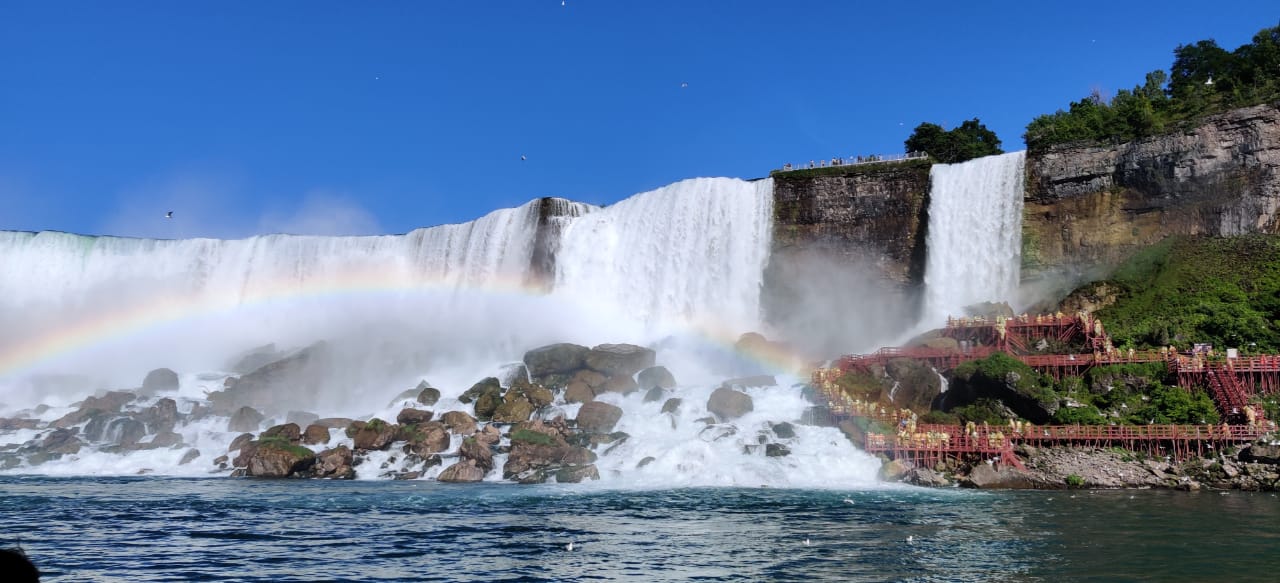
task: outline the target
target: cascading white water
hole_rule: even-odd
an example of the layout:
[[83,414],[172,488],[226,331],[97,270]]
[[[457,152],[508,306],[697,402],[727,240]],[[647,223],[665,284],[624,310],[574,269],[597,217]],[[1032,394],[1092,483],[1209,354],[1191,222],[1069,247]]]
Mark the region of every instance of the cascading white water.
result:
[[[877,464],[830,428],[796,427],[796,437],[771,437],[791,448],[788,457],[767,457],[758,437],[776,423],[798,420],[808,405],[798,386],[750,389],[758,410],[708,434],[703,420],[712,379],[739,374],[738,364],[709,364],[687,355],[707,331],[732,334],[758,329],[760,286],[770,247],[772,190],[771,180],[695,179],[638,195],[604,209],[549,199],[491,214],[471,223],[421,229],[402,236],[356,237],[261,236],[243,240],[148,240],[47,233],[0,233],[0,321],[0,418],[10,415],[47,424],[77,410],[75,401],[100,388],[133,388],[144,371],[163,365],[181,370],[179,387],[129,403],[123,416],[138,415],[162,397],[174,398],[185,421],[174,427],[183,445],[113,453],[115,433],[60,458],[11,471],[66,475],[155,473],[203,476],[234,436],[225,417],[195,415],[208,393],[223,388],[227,355],[267,341],[298,347],[317,339],[344,342],[343,350],[363,349],[363,360],[346,360],[322,386],[296,387],[296,407],[325,415],[393,419],[406,402],[390,398],[425,376],[442,389],[434,411],[473,410],[457,398],[468,386],[534,346],[555,341],[661,343],[657,357],[685,382],[669,394],[689,401],[677,414],[655,414],[661,403],[643,402],[643,394],[601,396],[625,409],[618,428],[637,436],[599,460],[604,483],[639,485],[798,485],[868,485]],[[49,438],[51,427],[0,429],[0,442],[31,448]],[[361,477],[380,477],[392,454],[373,453],[359,469]],[[94,385],[78,377],[48,379],[40,374],[68,372],[94,376]],[[559,403],[572,419],[578,405]],[[350,443],[341,430],[332,431],[335,441]],[[197,449],[206,453],[195,462],[185,462]],[[455,436],[448,452],[456,452],[462,438]],[[66,389],[60,399],[50,387]]]
[[772,179],[752,182],[723,178],[703,178],[687,180],[630,198],[573,221],[564,232],[559,256],[555,292],[582,302],[607,304],[651,327],[673,324],[706,323],[742,332],[758,329],[760,318],[760,291],[770,248],[772,221]]
[[984,301],[1012,301],[1019,283],[1025,166],[1025,151],[1020,151],[949,165],[932,166],[927,246],[925,324],[936,325],[950,315],[960,316],[965,306]]

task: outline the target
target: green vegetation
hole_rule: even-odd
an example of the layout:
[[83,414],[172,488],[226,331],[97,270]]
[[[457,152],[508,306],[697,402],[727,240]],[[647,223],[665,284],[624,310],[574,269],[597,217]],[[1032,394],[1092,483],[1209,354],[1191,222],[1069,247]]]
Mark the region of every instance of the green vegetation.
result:
[[870,403],[878,403],[882,397],[886,397],[889,387],[885,379],[857,369],[853,369],[837,379],[836,385],[846,394],[855,399]]
[[1199,389],[1190,392],[1173,385],[1164,363],[1149,363],[1103,366],[1090,370],[1083,379],[1065,379],[1059,386],[1062,393],[1075,402],[1075,406],[1063,406],[1055,412],[1053,422],[1060,424],[1101,425],[1111,423],[1143,425],[1148,424],[1217,424],[1219,418],[1211,398],[1205,390]]
[[269,437],[261,438],[258,442],[260,448],[270,448],[286,452],[298,457],[304,458],[315,456],[314,452],[307,448],[297,445],[292,444],[288,439],[280,436],[271,436]]
[[1070,488],[1082,488],[1085,484],[1084,478],[1079,475],[1075,474],[1069,474],[1065,479],[1066,485]]
[[892,170],[902,170],[914,168],[922,168],[927,170],[935,161],[925,158],[915,159],[854,164],[813,168],[800,168],[792,170],[774,170],[770,172],[770,177],[801,178],[809,178],[823,176],[847,176],[877,173]]
[[1004,152],[1000,148],[1001,142],[995,133],[984,126],[977,118],[963,122],[960,126],[947,131],[936,123],[922,123],[915,128],[912,134],[904,143],[907,152],[925,152],[938,161],[944,163],[955,163]]
[[1011,390],[1020,396],[1034,400],[1041,404],[1051,406],[1057,403],[1058,397],[1054,390],[1051,379],[1038,373],[1027,365],[1007,354],[998,352],[984,359],[969,361],[958,365],[953,373],[953,379],[969,384],[982,384],[991,387],[1003,387]]
[[985,422],[991,425],[1002,425],[1008,420],[1005,414],[1006,408],[998,399],[982,398],[968,405],[952,409],[951,413],[963,424],[971,422],[978,424]]
[[549,435],[526,429],[519,429],[511,434],[510,439],[512,443],[521,442],[537,445],[541,445],[550,446],[555,445],[555,440]]
[[1262,235],[1251,235],[1233,238],[1187,238],[1171,239],[1143,251],[1122,266],[1108,282],[1121,291],[1117,303],[1098,312],[1116,344],[1149,347],[1173,345],[1185,350],[1197,342],[1210,343],[1219,348],[1237,347],[1247,352],[1271,352],[1280,350],[1280,238]]
[[1024,136],[1029,152],[1041,151],[1050,146],[1070,142],[1122,142],[1171,131],[1193,124],[1205,116],[1235,108],[1272,102],[1280,98],[1280,26],[1260,30],[1251,41],[1232,52],[1225,51],[1211,39],[1176,47],[1171,72],[1157,70],[1147,74],[1144,83],[1129,90],[1120,90],[1108,101],[1097,91],[1080,101],[1071,103],[1067,111],[1062,110],[1035,118],[1028,126]]

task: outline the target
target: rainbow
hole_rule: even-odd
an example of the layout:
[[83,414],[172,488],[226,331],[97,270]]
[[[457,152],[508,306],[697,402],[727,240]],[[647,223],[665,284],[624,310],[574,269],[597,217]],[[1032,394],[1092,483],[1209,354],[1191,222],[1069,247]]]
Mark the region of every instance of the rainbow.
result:
[[[238,297],[212,297],[203,294],[173,295],[121,307],[55,327],[8,347],[0,347],[0,379],[21,375],[35,368],[95,347],[119,341],[157,329],[200,319],[229,315],[237,311],[278,302],[326,301],[332,299],[392,294],[398,297],[415,294],[446,292],[465,292],[497,296],[539,297],[548,295],[544,288],[512,276],[490,276],[483,285],[467,285],[444,279],[409,279],[401,272],[391,273],[365,269],[350,269],[338,274],[310,278],[301,282],[296,279],[281,279],[269,282],[258,282]],[[735,348],[741,332],[713,322],[690,323],[673,321],[668,329],[681,329],[716,349],[733,350],[766,369],[802,375],[805,360],[780,343],[754,342]]]

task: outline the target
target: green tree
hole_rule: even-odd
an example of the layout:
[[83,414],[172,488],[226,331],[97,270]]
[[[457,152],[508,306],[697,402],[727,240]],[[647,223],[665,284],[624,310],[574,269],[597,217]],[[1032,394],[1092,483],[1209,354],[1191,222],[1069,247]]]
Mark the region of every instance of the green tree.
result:
[[944,163],[957,163],[984,156],[1003,153],[1000,148],[1001,142],[994,132],[981,123],[979,119],[974,118],[949,131],[936,124],[926,122],[918,125],[904,144],[908,152],[927,152],[932,158]]

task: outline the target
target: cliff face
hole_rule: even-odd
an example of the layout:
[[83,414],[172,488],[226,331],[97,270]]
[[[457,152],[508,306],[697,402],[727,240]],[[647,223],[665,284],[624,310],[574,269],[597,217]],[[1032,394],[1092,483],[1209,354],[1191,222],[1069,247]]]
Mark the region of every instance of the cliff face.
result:
[[846,350],[854,340],[840,336],[851,331],[829,331],[830,321],[863,322],[865,329],[858,332],[868,336],[878,328],[890,329],[916,310],[914,302],[900,302],[902,313],[887,313],[877,298],[915,296],[923,280],[927,206],[930,164],[924,160],[776,174],[774,178],[774,244],[766,271],[762,301],[767,319],[776,327],[791,328],[814,339],[814,349],[840,342]]
[[1280,107],[1269,105],[1236,110],[1211,117],[1192,130],[1140,140],[1116,146],[1064,146],[1028,156],[1028,187],[1025,204],[1023,248],[1024,278],[1034,278],[1057,271],[1086,277],[1091,270],[1108,268],[1130,256],[1135,251],[1171,235],[1230,235],[1280,232]]

